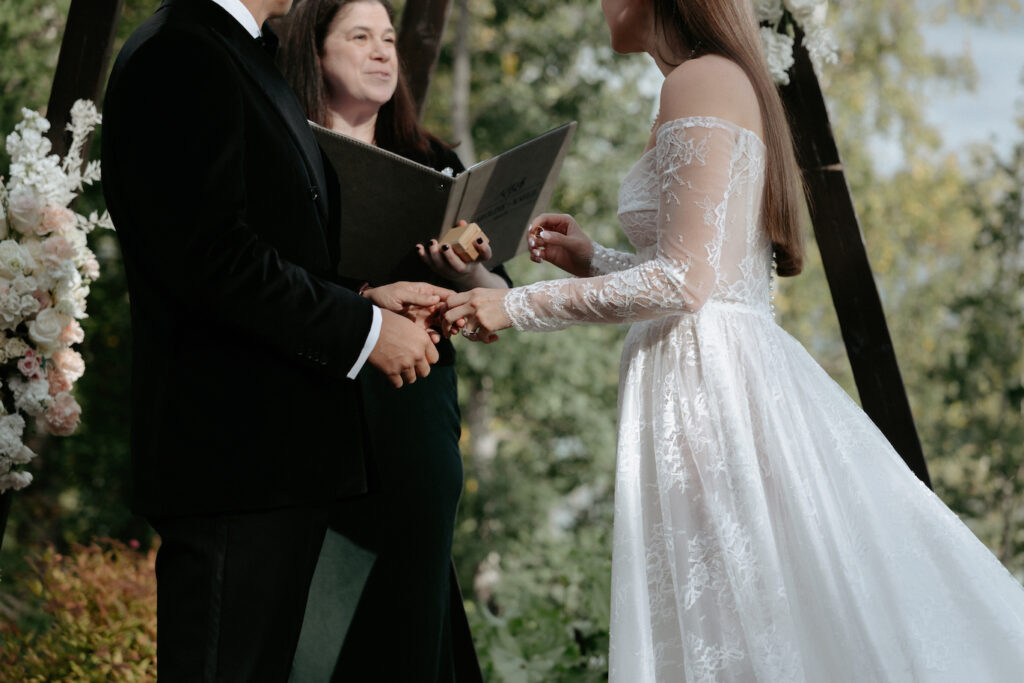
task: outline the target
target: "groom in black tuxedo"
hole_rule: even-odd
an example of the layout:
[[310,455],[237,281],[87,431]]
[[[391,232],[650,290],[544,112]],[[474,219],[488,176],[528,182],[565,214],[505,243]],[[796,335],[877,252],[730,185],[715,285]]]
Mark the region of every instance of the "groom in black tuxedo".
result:
[[449,293],[426,285],[403,283],[373,290],[375,306],[335,276],[338,253],[336,182],[312,136],[301,107],[272,62],[276,39],[263,22],[288,11],[292,0],[168,0],[128,39],[113,68],[104,104],[103,158],[105,196],[121,243],[130,292],[133,329],[132,433],[134,509],[149,519],[162,538],[158,558],[158,662],[160,681],[287,681],[309,587],[332,502],[367,490],[362,420],[353,377],[367,361],[400,385],[425,375],[438,357],[426,328],[393,312],[408,304],[428,305]]

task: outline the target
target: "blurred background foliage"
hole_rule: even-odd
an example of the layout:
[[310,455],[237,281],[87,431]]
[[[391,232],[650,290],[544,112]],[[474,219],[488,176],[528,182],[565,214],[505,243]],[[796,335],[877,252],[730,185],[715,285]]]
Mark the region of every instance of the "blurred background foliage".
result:
[[[968,154],[943,151],[940,135],[923,116],[923,101],[971,86],[978,76],[968,56],[958,51],[930,53],[920,28],[954,13],[981,23],[1021,10],[1014,0],[867,0],[831,6],[841,60],[823,74],[823,86],[936,491],[1020,579],[1024,579],[1024,454],[1022,329],[1024,320],[1024,118],[1013,149],[976,145]],[[592,325],[549,335],[506,332],[494,346],[459,344],[459,375],[467,479],[453,548],[475,636],[490,681],[604,681],[606,662],[618,359],[624,328]],[[645,145],[659,87],[646,56],[614,56],[595,0],[455,0],[424,118],[431,129],[459,145],[465,162],[486,157],[573,118],[580,123],[551,208],[574,214],[587,231],[607,245],[625,247],[615,216],[618,183]],[[31,621],[44,611],[18,576],[35,576],[47,542],[62,552],[100,536],[139,541],[142,554],[153,541],[146,525],[127,511],[129,343],[127,295],[116,246],[110,234],[94,236],[104,275],[92,287],[83,353],[89,370],[78,385],[84,420],[78,436],[41,443],[32,486],[16,495],[0,561],[0,619]],[[0,132],[10,132],[22,107],[44,108],[69,0],[6,0],[0,7]],[[817,252],[811,243],[805,274],[780,283],[778,318],[853,397],[856,393]],[[882,136],[897,140],[905,163],[896,170],[878,169],[869,142]],[[522,258],[508,268],[517,284],[558,277],[558,270]],[[120,40],[156,7],[156,0],[125,0]],[[85,195],[82,208],[100,207],[102,199],[94,188]],[[145,561],[119,564],[145,571]]]

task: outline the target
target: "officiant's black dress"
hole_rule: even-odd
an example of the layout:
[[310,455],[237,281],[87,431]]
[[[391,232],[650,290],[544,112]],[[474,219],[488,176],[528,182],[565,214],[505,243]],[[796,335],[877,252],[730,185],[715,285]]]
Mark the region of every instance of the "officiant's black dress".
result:
[[[331,523],[333,534],[329,535],[311,590],[296,663],[296,673],[308,658],[318,659],[320,667],[341,648],[333,672],[334,681],[479,681],[480,673],[450,555],[457,507],[464,481],[459,441],[461,429],[455,370],[455,350],[450,340],[442,339],[438,345],[439,359],[427,377],[397,389],[375,367],[365,365],[358,378],[365,409],[366,436],[371,452],[370,493],[343,503]],[[454,151],[434,143],[431,157],[415,160],[438,169],[464,170]],[[454,284],[439,279],[419,260],[410,244],[410,272],[402,279],[425,280],[454,289]],[[352,619],[344,633],[338,621]],[[494,271],[508,281],[502,266]],[[292,679],[311,679],[315,674],[309,673]],[[426,672],[437,670],[436,680]]]

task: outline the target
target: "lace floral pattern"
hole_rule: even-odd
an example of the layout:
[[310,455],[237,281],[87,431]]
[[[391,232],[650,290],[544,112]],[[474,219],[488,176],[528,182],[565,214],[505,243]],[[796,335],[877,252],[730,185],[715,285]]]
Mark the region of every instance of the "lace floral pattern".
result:
[[1024,590],[971,533],[908,469],[863,412],[774,320],[770,310],[773,256],[760,219],[765,149],[754,133],[714,118],[687,118],[663,124],[652,148],[627,175],[619,195],[620,219],[636,254],[595,248],[592,277],[540,283],[511,291],[505,306],[518,329],[551,330],[578,323],[631,322],[621,365],[611,615],[610,680],[614,683],[678,682],[761,683],[944,683],[1016,681],[1024,670]]
[[[755,259],[770,264],[770,252],[749,226],[757,224],[763,179],[762,164],[751,159],[763,157],[759,139],[748,131],[716,119],[692,118],[669,121],[658,130],[656,146],[635,167],[634,192],[647,194],[642,197],[623,196],[632,220],[627,235],[638,252],[635,256],[595,248],[592,270],[605,274],[579,280],[546,281],[511,291],[505,300],[505,309],[518,330],[554,331],[579,322],[631,322],[699,310],[709,298],[727,299],[729,284],[745,277],[739,263]],[[653,161],[655,183],[642,166]],[[751,273],[752,278],[769,273],[765,270]],[[754,291],[749,285],[740,291]],[[651,190],[657,193],[651,202]]]

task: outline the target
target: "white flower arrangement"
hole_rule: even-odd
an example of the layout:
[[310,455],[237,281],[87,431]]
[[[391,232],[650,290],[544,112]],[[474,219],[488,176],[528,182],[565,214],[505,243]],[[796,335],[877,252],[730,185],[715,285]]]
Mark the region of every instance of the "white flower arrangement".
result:
[[820,69],[824,63],[836,63],[837,55],[834,40],[825,23],[827,12],[827,0],[753,0],[756,16],[761,25],[760,35],[771,74],[777,84],[785,85],[790,81],[789,70],[794,64],[793,48],[794,40],[792,34],[779,32],[778,27],[788,12],[789,23],[798,25],[804,33],[804,44],[815,67]]
[[100,164],[94,160],[83,167],[81,154],[88,135],[102,119],[92,102],[79,99],[72,108],[68,127],[73,139],[63,160],[50,152],[51,144],[45,136],[50,122],[34,111],[22,109],[23,120],[6,139],[6,149],[11,158],[9,179],[0,178],[0,492],[22,489],[32,481],[32,474],[21,468],[36,455],[25,445],[23,437],[27,416],[35,419],[37,427],[58,436],[70,435],[78,425],[81,409],[70,391],[85,369],[83,358],[72,346],[85,340],[79,320],[85,317],[89,284],[99,276],[98,261],[87,245],[86,235],[97,227],[112,228],[108,214],[83,216],[68,208],[84,185],[100,179]]

